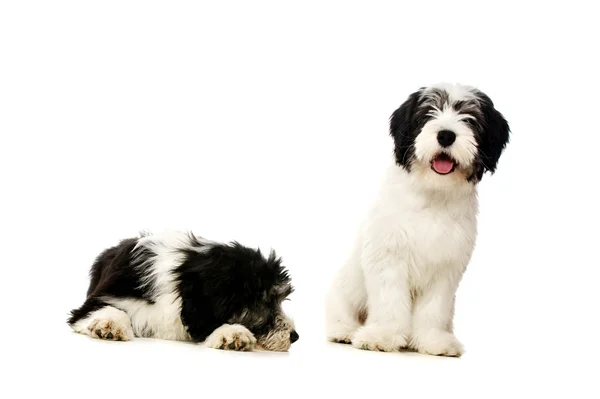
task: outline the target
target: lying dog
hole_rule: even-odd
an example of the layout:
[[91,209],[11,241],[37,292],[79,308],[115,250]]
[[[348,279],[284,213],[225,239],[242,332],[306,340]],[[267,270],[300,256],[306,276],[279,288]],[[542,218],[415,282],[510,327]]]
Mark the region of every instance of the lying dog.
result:
[[230,350],[251,350],[256,347],[273,351],[287,351],[299,337],[292,322],[282,310],[282,303],[293,291],[289,274],[273,251],[267,259],[259,250],[250,249],[237,243],[225,244],[209,241],[190,233],[170,232],[157,235],[143,235],[125,240],[101,253],[91,268],[91,279],[86,301],[81,307],[72,311],[68,323],[74,331],[101,339],[126,341],[138,337],[205,342],[207,347]]

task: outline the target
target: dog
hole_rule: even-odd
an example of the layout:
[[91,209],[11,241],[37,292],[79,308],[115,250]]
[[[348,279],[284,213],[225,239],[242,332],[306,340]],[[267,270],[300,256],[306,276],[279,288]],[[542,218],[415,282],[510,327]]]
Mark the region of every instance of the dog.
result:
[[124,239],[115,246],[105,250],[97,257],[91,268],[87,298],[80,308],[72,310],[67,322],[75,332],[104,340],[125,341],[138,337],[183,341],[204,342],[207,347],[226,350],[249,351],[255,348],[272,351],[289,351],[291,344],[300,339],[292,320],[282,311],[282,303],[294,291],[289,274],[273,250],[267,258],[260,251],[246,247],[236,242],[226,244],[210,241],[189,232],[169,231],[155,235],[142,233],[139,237]]
[[325,301],[326,333],[328,341],[351,344],[360,349],[382,351],[412,350],[431,355],[462,356],[464,348],[454,335],[453,324],[456,291],[469,262],[476,242],[478,205],[477,187],[486,171],[493,175],[511,134],[508,122],[485,93],[473,87],[459,84],[439,84],[418,89],[391,115],[389,127],[394,146],[394,156],[373,205],[359,229],[355,244],[344,266],[337,270]]

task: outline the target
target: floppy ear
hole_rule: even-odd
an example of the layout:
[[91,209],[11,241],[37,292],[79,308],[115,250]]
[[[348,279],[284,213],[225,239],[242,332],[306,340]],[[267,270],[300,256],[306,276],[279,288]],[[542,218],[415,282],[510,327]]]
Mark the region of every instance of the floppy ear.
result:
[[487,95],[480,93],[483,122],[481,129],[479,148],[480,158],[484,170],[482,172],[490,171],[491,173],[495,172],[499,159],[509,140],[510,129],[508,123],[500,112],[496,110],[492,101]]
[[411,94],[405,102],[394,112],[390,118],[390,134],[394,140],[395,146],[394,152],[397,164],[403,166],[408,170],[414,154],[414,140],[416,136],[416,125],[415,116],[418,106],[421,90]]

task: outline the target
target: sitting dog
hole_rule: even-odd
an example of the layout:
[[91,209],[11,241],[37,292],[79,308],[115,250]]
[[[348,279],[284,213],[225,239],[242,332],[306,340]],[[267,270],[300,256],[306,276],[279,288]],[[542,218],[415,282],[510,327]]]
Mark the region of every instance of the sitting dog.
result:
[[390,133],[394,142],[394,161],[388,170],[376,201],[361,227],[352,253],[344,266],[337,273],[326,300],[326,334],[329,341],[351,344],[355,347],[368,350],[397,351],[404,348],[434,355],[461,356],[463,347],[453,334],[455,293],[472,255],[477,235],[476,219],[478,206],[477,187],[485,172],[494,172],[503,151],[509,140],[509,125],[488,96],[477,89],[462,85],[441,84],[422,88],[409,96],[390,118]]
[[293,291],[289,274],[273,251],[267,259],[259,250],[250,249],[237,243],[225,244],[209,241],[191,233],[169,232],[156,235],[143,234],[139,237],[127,239],[101,253],[91,268],[91,279],[86,300],[81,307],[72,311],[68,323],[74,331],[105,340],[130,340],[135,337],[151,337],[160,339],[205,342],[206,346],[218,349],[247,351],[256,348],[274,351],[287,351],[299,337],[292,322],[282,310],[282,303]]

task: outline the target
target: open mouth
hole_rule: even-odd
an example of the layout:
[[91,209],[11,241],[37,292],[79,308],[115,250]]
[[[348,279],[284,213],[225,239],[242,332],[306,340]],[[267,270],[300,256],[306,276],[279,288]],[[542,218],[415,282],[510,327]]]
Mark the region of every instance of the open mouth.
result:
[[457,163],[452,157],[445,153],[440,153],[432,160],[431,164],[431,168],[437,173],[441,175],[449,174],[455,170]]

